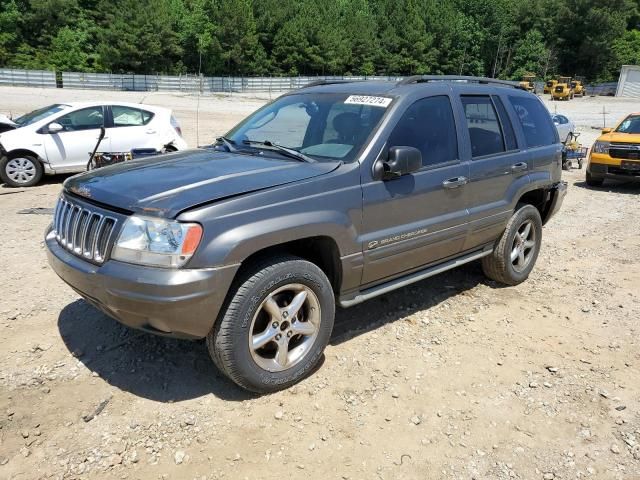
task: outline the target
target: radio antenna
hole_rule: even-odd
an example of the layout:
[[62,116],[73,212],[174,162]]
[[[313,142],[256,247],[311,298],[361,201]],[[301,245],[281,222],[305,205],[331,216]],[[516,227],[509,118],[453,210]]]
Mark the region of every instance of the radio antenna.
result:
[[199,82],[198,89],[197,99],[196,118],[196,147],[200,147],[199,136],[199,110],[200,98],[202,87],[201,67],[202,65],[202,50],[200,47],[199,52],[199,58],[198,81]]

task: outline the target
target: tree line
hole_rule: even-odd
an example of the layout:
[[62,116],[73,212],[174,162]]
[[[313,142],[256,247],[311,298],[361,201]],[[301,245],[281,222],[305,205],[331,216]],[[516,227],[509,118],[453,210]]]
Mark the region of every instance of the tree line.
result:
[[529,72],[543,78],[558,74],[583,76],[592,81],[605,81],[617,78],[621,64],[640,64],[640,0],[228,0],[0,0],[0,67],[92,72],[181,74],[199,72],[210,76],[231,75],[239,76],[464,74],[516,79]]

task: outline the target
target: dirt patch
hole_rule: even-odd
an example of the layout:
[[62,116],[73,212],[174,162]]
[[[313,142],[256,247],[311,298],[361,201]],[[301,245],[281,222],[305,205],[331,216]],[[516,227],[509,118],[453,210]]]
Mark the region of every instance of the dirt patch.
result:
[[[319,371],[296,387],[270,396],[255,397],[240,390],[215,371],[203,343],[162,339],[125,328],[88,305],[56,277],[47,264],[41,235],[51,218],[38,209],[53,208],[62,178],[54,177],[41,186],[21,191],[0,188],[0,228],[5,234],[0,245],[2,289],[0,303],[0,477],[11,479],[54,478],[172,478],[180,479],[257,478],[362,478],[373,479],[490,478],[499,479],[638,478],[640,472],[640,352],[638,344],[640,309],[640,186],[610,184],[599,190],[585,187],[583,170],[566,173],[570,187],[562,212],[545,227],[542,253],[530,279],[519,287],[504,288],[485,279],[476,263],[337,313],[336,329]],[[586,98],[560,104],[558,111],[573,117],[588,137],[604,102],[614,117],[640,108],[627,100]],[[236,99],[210,99],[210,115],[200,130],[219,134],[263,101]],[[186,135],[192,135],[186,119],[193,117],[193,98],[162,96],[162,104],[176,103]],[[32,89],[3,98],[30,107]],[[121,93],[89,92],[123,98]],[[51,89],[47,95],[67,92]]]

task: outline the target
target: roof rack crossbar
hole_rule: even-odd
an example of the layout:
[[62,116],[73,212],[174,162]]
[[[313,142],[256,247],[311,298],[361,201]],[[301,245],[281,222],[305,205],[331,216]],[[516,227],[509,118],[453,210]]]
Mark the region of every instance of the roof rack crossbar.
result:
[[484,84],[494,84],[516,88],[521,88],[518,82],[495,79],[494,78],[470,76],[442,75],[415,75],[413,76],[407,77],[397,82],[397,85],[406,85],[416,83],[444,81],[455,81]]
[[363,81],[361,80],[339,79],[336,79],[332,80],[319,80],[313,81],[307,84],[300,87],[301,88],[306,88],[324,85],[340,84],[347,83],[353,83]]

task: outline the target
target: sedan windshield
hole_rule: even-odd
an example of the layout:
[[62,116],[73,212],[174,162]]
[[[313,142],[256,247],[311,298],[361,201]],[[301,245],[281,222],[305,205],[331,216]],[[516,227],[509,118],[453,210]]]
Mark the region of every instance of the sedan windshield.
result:
[[616,130],[616,132],[622,133],[633,134],[640,134],[640,116],[629,116],[622,122]]
[[264,151],[265,155],[282,155],[283,151],[278,152],[277,147],[284,147],[319,161],[331,161],[336,160],[349,161],[353,160],[380,121],[392,100],[390,97],[335,94],[302,93],[284,96],[254,113],[229,132],[224,139],[239,150],[261,149],[264,145],[274,147]]
[[68,107],[68,105],[60,104],[54,104],[31,112],[24,115],[14,120],[15,123],[21,126],[29,125],[61,111]]

